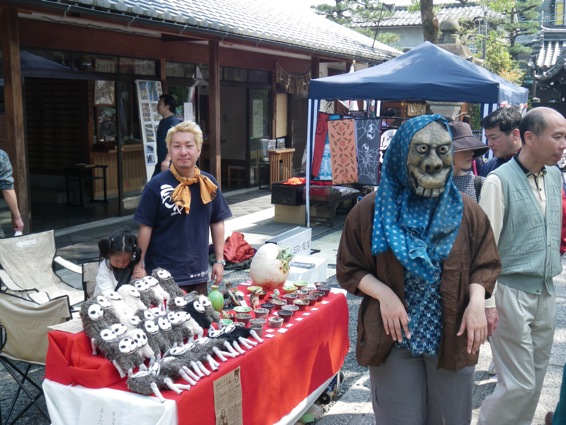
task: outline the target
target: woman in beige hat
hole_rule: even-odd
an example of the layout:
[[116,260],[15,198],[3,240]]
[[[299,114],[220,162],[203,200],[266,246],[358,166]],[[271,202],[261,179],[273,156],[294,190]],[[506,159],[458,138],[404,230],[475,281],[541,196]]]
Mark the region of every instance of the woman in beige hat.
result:
[[466,123],[458,121],[453,121],[448,124],[452,133],[454,154],[453,159],[454,164],[453,181],[459,191],[478,201],[482,183],[483,183],[484,177],[475,176],[471,170],[473,160],[487,152],[490,149],[478,139],[474,137],[470,126]]

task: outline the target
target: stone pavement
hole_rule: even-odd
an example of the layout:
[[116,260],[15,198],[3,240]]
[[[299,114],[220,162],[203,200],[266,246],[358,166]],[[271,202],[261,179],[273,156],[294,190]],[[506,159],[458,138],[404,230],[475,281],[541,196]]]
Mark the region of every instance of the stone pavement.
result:
[[[257,248],[267,240],[295,227],[294,224],[277,223],[273,220],[274,208],[270,201],[270,193],[262,190],[238,191],[225,194],[235,217],[226,221],[226,236],[235,231],[243,232],[246,241]],[[562,368],[566,361],[566,259],[564,263],[565,270],[556,280],[557,314],[557,325],[551,357],[538,407],[533,424],[544,424],[544,417],[547,412],[554,409],[558,400],[562,378]],[[317,423],[321,425],[362,425],[375,423],[371,403],[369,385],[369,376],[366,372],[357,381],[342,390],[338,399]],[[110,233],[118,225],[129,225],[132,230],[137,229],[129,216],[103,225],[97,225],[90,229],[69,229],[56,233],[58,252],[66,258],[74,256],[76,260],[89,257],[94,260],[98,255],[96,244],[99,239]],[[336,252],[340,238],[344,215],[338,215],[334,228],[323,225],[312,226],[312,248],[321,252],[314,255],[325,257],[328,261],[327,278],[335,275]],[[495,388],[496,378],[487,372],[491,359],[491,351],[488,343],[481,347],[479,363],[476,368],[476,376],[473,395],[473,403],[474,407],[472,425],[476,425],[481,403]],[[350,328],[351,333],[355,332],[356,315],[352,314]],[[351,346],[348,356],[354,356]],[[354,341],[355,335],[351,335],[350,341]]]
[[[369,377],[366,370],[356,365],[353,349],[354,347],[358,298],[348,295],[348,302],[350,310],[350,337],[351,345],[343,368],[346,378],[340,392],[326,409],[323,417],[316,421],[316,425],[363,425],[375,423],[372,410],[369,387]],[[274,223],[274,209],[270,202],[269,192],[255,190],[251,192],[239,192],[228,194],[227,198],[234,215],[232,219],[226,221],[226,236],[235,231],[242,232],[248,242],[257,248],[267,240],[297,226],[290,224]],[[544,424],[544,416],[548,410],[554,410],[558,399],[563,367],[566,361],[566,271],[557,278],[556,292],[558,305],[557,326],[550,362],[536,414],[534,424]],[[59,255],[78,263],[98,258],[97,241],[120,226],[129,226],[134,232],[137,228],[129,216],[56,232],[56,241]],[[311,247],[319,252],[313,255],[322,256],[328,260],[327,277],[335,283],[335,272],[336,252],[345,215],[338,215],[334,228],[323,225],[314,226]],[[486,372],[492,357],[489,345],[485,344],[481,349],[479,363],[477,367],[473,398],[474,408],[472,424],[477,424],[477,416],[482,400],[493,391],[496,380]],[[26,422],[38,425],[45,423],[38,416],[37,421]],[[0,377],[5,376],[0,369]]]
[[[533,422],[534,425],[544,425],[544,418],[547,412],[554,410],[558,401],[562,379],[563,367],[566,362],[566,259],[563,259],[563,272],[555,279],[557,303],[557,324],[551,356],[539,402]],[[321,425],[371,425],[375,424],[371,401],[369,374],[366,372],[353,383],[342,393],[337,401],[316,424]],[[496,377],[488,373],[488,368],[492,359],[490,347],[487,343],[482,346],[476,371],[473,393],[473,404],[472,425],[477,424],[480,407],[483,400],[495,389]],[[355,356],[351,347],[347,356]],[[355,330],[355,326],[351,323],[349,328]],[[356,317],[350,317],[350,321],[356,321]],[[350,335],[351,345],[355,342]]]
[[[267,240],[298,226],[297,224],[278,223],[274,221],[274,207],[271,203],[271,193],[265,190],[256,189],[251,191],[246,189],[226,193],[225,196],[234,216],[225,221],[225,233],[228,237],[234,230],[244,233],[246,241],[256,248],[260,246]],[[137,234],[138,227],[133,221],[133,216],[129,215],[89,223],[55,231],[57,253],[65,258],[78,264],[98,259],[98,241],[117,229],[126,228]],[[312,228],[312,239],[319,237],[334,230],[327,225],[319,225]],[[338,215],[333,229],[340,229],[345,216]]]
[[[544,417],[548,411],[554,410],[558,400],[562,377],[563,367],[566,362],[566,258],[563,262],[564,272],[555,279],[557,303],[557,323],[554,343],[546,376],[533,424],[544,425]],[[364,425],[375,424],[369,386],[369,374],[358,372],[352,375],[358,378],[346,386],[321,419],[316,421],[316,425]],[[482,402],[495,388],[496,377],[488,373],[488,368],[491,362],[491,347],[487,343],[482,346],[476,372],[473,394],[473,409],[472,425],[477,424],[479,409]],[[312,248],[321,251],[315,256],[323,256],[328,260],[327,279],[335,274],[336,252],[342,230],[344,216],[339,216],[336,228],[330,229],[318,226],[313,227],[313,235]],[[280,226],[272,221],[272,211],[268,209],[261,212],[227,222],[227,229],[242,231],[250,239],[252,244],[259,243],[266,239],[262,232],[270,226]],[[350,325],[350,333],[351,347],[348,354],[347,365],[355,362],[353,348],[355,340],[356,308],[351,310]]]

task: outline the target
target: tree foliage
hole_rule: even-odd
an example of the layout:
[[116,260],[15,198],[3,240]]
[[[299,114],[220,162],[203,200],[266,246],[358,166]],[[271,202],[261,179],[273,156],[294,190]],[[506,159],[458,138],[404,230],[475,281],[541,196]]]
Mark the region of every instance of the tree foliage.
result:
[[[520,84],[524,75],[519,62],[522,54],[530,53],[530,49],[517,41],[522,37],[527,39],[538,32],[540,27],[539,10],[543,0],[476,0],[475,4],[480,4],[484,9],[484,16],[473,20],[460,20],[461,40],[465,45],[478,47],[478,56],[485,59],[484,66],[491,71],[509,80]],[[379,27],[382,21],[392,15],[387,3],[374,0],[335,0],[335,6],[327,5],[316,6],[316,11],[334,21],[363,33],[388,45],[395,46],[399,36],[381,31]],[[439,40],[439,25],[436,15],[439,7],[434,5],[434,0],[411,0],[410,11],[420,11],[423,25],[423,39],[435,43]],[[466,4],[469,0],[458,0],[461,4]]]
[[501,37],[509,39],[509,52],[513,58],[518,59],[521,53],[530,53],[529,49],[517,42],[520,37],[529,38],[533,35],[538,33],[540,29],[540,8],[542,4],[542,0],[481,0],[480,2],[484,8],[501,14],[505,17],[502,19],[493,19],[487,18],[490,29],[499,33]]
[[399,39],[398,35],[381,31],[380,25],[383,20],[389,17],[393,14],[393,9],[392,4],[373,0],[335,0],[335,6],[324,4],[314,7],[317,13],[325,16],[331,20],[345,26],[364,34],[385,44],[393,46]]
[[500,38],[498,32],[492,31],[488,34],[488,38],[486,41],[486,54],[484,66],[493,73],[497,74],[510,81],[520,85],[523,81],[524,73],[516,62],[512,57],[509,48],[509,41],[505,39]]

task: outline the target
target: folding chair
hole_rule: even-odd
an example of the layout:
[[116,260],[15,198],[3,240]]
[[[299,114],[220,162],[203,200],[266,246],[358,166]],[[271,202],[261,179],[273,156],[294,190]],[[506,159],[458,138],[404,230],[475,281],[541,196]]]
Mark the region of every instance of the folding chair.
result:
[[6,413],[0,412],[0,423],[7,424],[15,424],[33,405],[49,420],[49,415],[39,400],[43,395],[41,383],[45,372],[37,369],[44,368],[48,344],[48,327],[57,324],[67,321],[71,318],[71,311],[68,296],[63,296],[52,299],[44,303],[38,303],[17,295],[0,292],[0,363],[12,377],[17,387],[17,391],[11,393],[10,407]]
[[2,290],[9,291],[39,302],[45,302],[64,295],[68,296],[72,306],[85,300],[83,291],[68,284],[55,271],[55,264],[58,264],[71,271],[80,275],[82,271],[81,267],[56,255],[54,231],[49,231],[10,238],[0,239],[0,266],[4,269],[0,271],[0,278],[2,282]]
[[98,271],[99,265],[99,261],[90,261],[82,264],[82,283],[85,299],[89,299],[93,295],[96,285],[96,278]]

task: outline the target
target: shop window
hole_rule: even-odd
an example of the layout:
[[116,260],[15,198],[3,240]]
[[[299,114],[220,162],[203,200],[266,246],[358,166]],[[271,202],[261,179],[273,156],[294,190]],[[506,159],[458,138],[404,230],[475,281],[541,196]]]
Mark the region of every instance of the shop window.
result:
[[208,80],[209,76],[209,68],[207,64],[199,64],[198,67],[201,73],[203,79]]
[[[52,66],[49,62],[67,67],[71,66],[71,56],[69,52],[61,51],[61,50],[43,50],[43,49],[30,49],[30,48],[26,48],[21,51],[22,62],[24,64],[24,61],[29,60],[30,62],[37,61],[41,58],[45,59],[49,62],[38,63],[35,65],[39,67],[47,68]],[[26,54],[24,52],[26,52],[32,55],[30,57],[26,57]],[[34,67],[34,64],[32,63],[29,64],[29,67],[32,68]]]
[[119,73],[124,74],[152,76],[156,76],[156,61],[152,60],[139,59],[133,58],[119,58]]
[[195,66],[194,64],[166,61],[166,77],[170,78],[192,78],[194,74],[195,70]]
[[227,81],[242,82],[246,82],[248,77],[247,76],[247,71],[246,69],[236,68],[223,68],[223,80]]
[[99,106],[96,108],[97,120],[97,140],[99,143],[110,142],[115,142],[117,138],[116,115],[116,108],[112,106]]
[[111,106],[115,104],[115,85],[114,81],[95,81],[95,93],[94,91],[95,98],[95,105]]
[[[184,119],[185,115],[185,104],[189,102],[190,90],[190,86],[193,84],[184,84],[180,81],[170,80],[169,83],[169,94],[173,96],[177,102],[177,108],[175,114],[178,118]],[[193,119],[194,121],[194,115],[195,111],[193,110]]]
[[253,83],[270,84],[271,79],[270,78],[270,72],[268,71],[254,70],[249,70],[248,73],[249,82]]
[[125,144],[142,144],[141,127],[135,92],[135,83],[128,81],[123,81],[118,83],[117,88],[118,88],[117,107],[119,113],[117,114],[118,124],[117,122],[119,137],[123,138]]
[[108,57],[96,55],[92,55],[74,54],[72,57],[72,65],[73,69],[81,71],[89,72],[106,73],[116,73],[117,69],[117,58],[113,57]]

